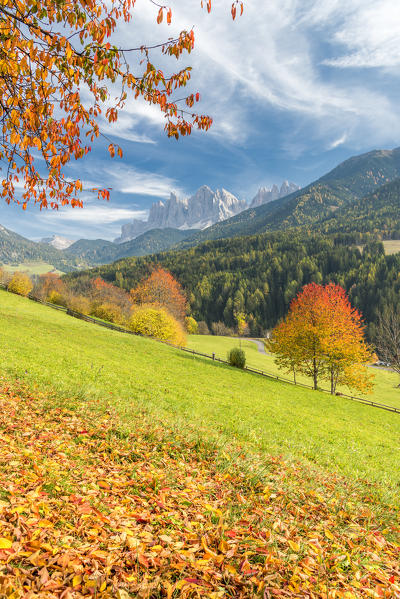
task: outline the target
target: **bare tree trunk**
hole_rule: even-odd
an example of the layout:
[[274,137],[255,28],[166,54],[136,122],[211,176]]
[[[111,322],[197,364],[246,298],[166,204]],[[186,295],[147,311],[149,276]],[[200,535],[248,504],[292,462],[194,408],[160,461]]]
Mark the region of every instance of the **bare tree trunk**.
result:
[[293,365],[293,370],[294,384],[296,384],[296,373],[295,368]]
[[314,387],[313,385],[314,390],[317,390],[318,388],[317,381],[318,383],[318,374],[316,360],[314,357],[313,362],[313,377]]
[[331,369],[330,380],[331,378],[331,394],[334,395],[335,393],[335,386],[336,388],[335,382],[334,371],[335,370]]

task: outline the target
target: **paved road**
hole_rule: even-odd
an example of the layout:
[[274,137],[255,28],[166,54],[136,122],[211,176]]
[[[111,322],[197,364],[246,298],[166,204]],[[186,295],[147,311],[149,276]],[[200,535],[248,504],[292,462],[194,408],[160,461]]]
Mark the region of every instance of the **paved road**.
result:
[[266,354],[265,347],[263,342],[257,339],[248,338],[248,339],[256,344],[258,348],[258,351],[263,354]]

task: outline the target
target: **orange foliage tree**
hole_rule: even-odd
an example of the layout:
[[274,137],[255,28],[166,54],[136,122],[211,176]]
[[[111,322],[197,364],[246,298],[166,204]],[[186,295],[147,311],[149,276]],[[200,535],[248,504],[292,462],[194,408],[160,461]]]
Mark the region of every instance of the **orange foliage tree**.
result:
[[366,365],[375,359],[374,353],[365,341],[363,323],[360,313],[352,307],[344,289],[338,285],[330,284],[323,286],[312,283],[306,286],[292,302],[287,317],[273,330],[271,338],[266,344],[275,355],[276,363],[288,370],[297,371],[312,377],[314,389],[318,388],[318,379],[329,380],[332,395],[336,392],[337,383],[363,392],[370,390],[372,377],[366,369]]
[[53,303],[59,303],[66,295],[66,288],[64,283],[58,274],[50,272],[40,275],[34,289],[34,295],[40,299],[49,301]]
[[92,302],[91,315],[113,322],[118,322],[123,323],[125,319],[129,316],[132,304],[129,294],[124,290],[109,283],[98,277],[91,281],[91,288],[89,292],[89,296]]
[[[132,47],[122,48],[116,39],[119,24],[130,22],[135,12],[135,0],[58,0],[54,2],[43,0],[0,0],[0,115],[2,130],[0,141],[0,159],[6,166],[2,181],[2,196],[8,202],[21,202],[24,209],[30,199],[42,207],[57,208],[62,205],[82,206],[79,193],[82,189],[82,181],[66,178],[64,166],[73,159],[80,159],[92,149],[90,145],[100,134],[99,121],[102,111],[110,123],[115,122],[126,101],[141,97],[148,104],[157,105],[166,118],[166,132],[171,137],[190,134],[193,126],[206,130],[212,125],[212,119],[193,110],[194,104],[199,101],[199,93],[176,98],[177,90],[186,85],[190,78],[191,66],[168,74],[154,64],[153,58],[155,51],[177,59],[184,53],[190,53],[194,46],[194,29],[183,31],[162,43],[151,46],[141,42]],[[150,0],[155,6],[157,24],[165,18],[170,25],[172,17],[171,8]],[[25,188],[20,201],[15,194],[15,186],[22,177]],[[122,149],[111,142],[108,147],[111,157],[122,154]],[[232,5],[232,17],[235,18],[237,8],[243,10],[242,2],[235,0]],[[108,189],[96,189],[99,196],[108,199]],[[46,169],[37,170],[34,158],[39,158]],[[117,98],[111,99],[110,86],[117,90]],[[207,11],[211,12],[211,0],[206,0]],[[128,57],[133,55],[138,57],[132,65]]]
[[167,271],[158,266],[153,271],[149,277],[141,282],[137,287],[130,292],[132,300],[134,304],[153,304],[167,309],[178,321],[183,322],[187,311],[187,302],[185,294],[179,282]]

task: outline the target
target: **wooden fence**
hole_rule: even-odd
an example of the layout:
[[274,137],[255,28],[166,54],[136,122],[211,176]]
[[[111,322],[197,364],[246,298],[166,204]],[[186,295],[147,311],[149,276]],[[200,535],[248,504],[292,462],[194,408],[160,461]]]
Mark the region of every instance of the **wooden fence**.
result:
[[[91,323],[122,333],[138,336],[138,334],[117,325],[100,320],[76,311],[44,301],[28,293],[28,298],[33,301],[63,312],[72,317]],[[304,383],[296,382],[292,380],[263,370],[248,366],[245,366],[242,370],[267,378],[306,388],[313,389],[313,387]],[[400,409],[395,407],[363,398],[337,392],[336,396],[358,402],[373,407],[381,409],[398,414],[400,414]],[[175,349],[200,357],[208,359],[232,367],[227,360],[217,357],[214,352],[212,355],[207,354],[183,347],[176,346],[164,341],[156,340]],[[317,390],[330,394],[330,390],[320,388]],[[0,288],[7,290],[7,285],[0,283]]]

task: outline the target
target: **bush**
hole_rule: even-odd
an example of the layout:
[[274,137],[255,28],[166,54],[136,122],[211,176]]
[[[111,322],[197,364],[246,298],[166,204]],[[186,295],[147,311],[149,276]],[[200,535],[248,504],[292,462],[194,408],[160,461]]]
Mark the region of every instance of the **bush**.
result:
[[55,290],[52,290],[46,298],[46,301],[53,304],[66,307],[66,300],[64,296],[59,292]]
[[77,312],[84,314],[89,315],[91,310],[91,302],[87,298],[83,296],[79,296],[71,295],[67,301],[67,307]]
[[114,323],[121,323],[123,319],[120,307],[118,305],[110,303],[105,303],[103,304],[92,306],[91,315],[100,319]]
[[14,272],[13,276],[8,284],[8,289],[9,291],[23,296],[27,296],[33,288],[33,284],[31,279],[26,273],[20,272]]
[[203,335],[209,335],[210,333],[207,323],[204,321],[199,321],[198,324],[198,334]]
[[186,337],[182,325],[170,314],[163,308],[151,305],[143,305],[135,308],[128,324],[129,328],[135,333],[151,337],[177,345],[182,346],[186,345]]
[[185,318],[186,331],[187,329],[188,334],[197,334],[198,332],[198,324],[194,318],[190,316],[189,316]]
[[237,348],[233,348],[227,353],[228,360],[231,366],[234,366],[238,368],[244,368],[246,361],[245,353],[242,349],[235,347]]

